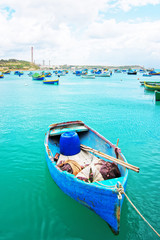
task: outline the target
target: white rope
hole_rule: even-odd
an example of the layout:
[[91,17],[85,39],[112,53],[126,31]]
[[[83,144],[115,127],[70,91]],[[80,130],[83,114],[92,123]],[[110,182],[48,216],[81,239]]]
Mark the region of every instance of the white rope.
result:
[[120,194],[124,194],[127,199],[136,211],[140,216],[148,225],[158,236],[159,238],[160,236],[160,235],[151,225],[142,215],[132,202],[124,191],[124,190],[121,184],[120,185],[119,189],[118,187],[117,190]]

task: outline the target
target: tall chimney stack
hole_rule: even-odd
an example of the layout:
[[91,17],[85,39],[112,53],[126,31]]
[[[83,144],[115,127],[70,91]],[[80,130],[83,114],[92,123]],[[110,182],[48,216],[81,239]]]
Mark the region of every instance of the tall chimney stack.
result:
[[31,61],[33,64],[33,47],[31,47]]

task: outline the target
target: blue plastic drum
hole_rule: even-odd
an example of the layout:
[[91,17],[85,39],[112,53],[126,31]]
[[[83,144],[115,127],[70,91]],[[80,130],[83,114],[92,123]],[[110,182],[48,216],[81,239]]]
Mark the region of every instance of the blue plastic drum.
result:
[[75,132],[66,132],[62,134],[60,138],[60,153],[67,156],[71,156],[79,153],[80,151],[80,140],[78,134]]

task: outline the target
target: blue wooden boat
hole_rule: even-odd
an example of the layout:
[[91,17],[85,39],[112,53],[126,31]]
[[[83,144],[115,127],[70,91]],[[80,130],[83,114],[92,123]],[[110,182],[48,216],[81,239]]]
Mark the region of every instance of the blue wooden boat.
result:
[[115,69],[114,72],[116,73],[120,73],[125,70]]
[[[89,146],[89,152],[91,148],[92,149],[97,149],[99,153],[99,151],[103,151],[104,154],[108,154],[112,158],[120,159],[119,161],[124,164],[128,164],[125,158],[122,154],[118,146],[113,144],[97,132],[86,125],[81,121],[73,121],[67,122],[54,124],[50,125],[45,136],[45,147],[46,159],[49,170],[51,175],[53,179],[56,183],[63,191],[65,193],[83,205],[87,207],[92,210],[108,223],[110,227],[115,234],[119,234],[120,220],[120,216],[122,205],[124,199],[124,195],[121,195],[118,190],[120,185],[123,187],[125,192],[128,176],[128,169],[121,165],[117,165],[119,170],[121,174],[120,177],[99,181],[91,182],[85,182],[74,175],[66,171],[62,171],[57,163],[57,156],[65,155],[63,152],[63,147],[65,147],[67,151],[73,151],[72,154],[68,152],[69,153],[65,154],[71,157],[76,157],[78,152],[74,152],[77,147],[75,143],[65,146],[64,138],[63,134],[70,134],[72,135],[77,134],[79,139],[81,148],[80,153],[83,149],[84,151],[83,146]],[[98,154],[93,151],[92,156],[96,158]],[[101,159],[106,160],[102,154]]]
[[33,74],[32,72],[29,72],[28,75],[29,76],[31,77]]
[[10,74],[12,72],[9,70],[5,70],[7,71],[3,71],[2,74]]
[[22,71],[16,71],[15,70],[14,75],[16,75],[20,76],[24,74],[24,72]]
[[127,73],[129,75],[136,75],[137,73],[137,71],[132,69],[129,69]]
[[151,77],[152,75],[148,73],[144,73],[143,76],[144,77]]
[[81,76],[82,75],[82,71],[78,71],[78,70],[75,72],[76,76]]
[[95,74],[95,77],[110,77],[110,75],[111,75],[109,71],[105,72],[103,72],[99,74]]
[[150,71],[149,74],[153,76],[160,75],[160,72],[157,72],[153,70],[154,71]]
[[47,73],[44,73],[45,77],[51,77],[53,75],[49,72],[45,72]]
[[44,74],[35,73],[32,75],[32,79],[35,80],[44,80],[45,78]]
[[1,73],[0,78],[4,78],[4,75],[2,74]]
[[59,79],[55,79],[57,80],[43,80],[43,83],[46,84],[51,84],[58,85],[59,83]]

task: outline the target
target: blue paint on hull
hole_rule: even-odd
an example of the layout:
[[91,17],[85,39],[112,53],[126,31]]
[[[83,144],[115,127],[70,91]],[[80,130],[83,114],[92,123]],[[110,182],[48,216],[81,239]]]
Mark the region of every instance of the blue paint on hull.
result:
[[44,80],[46,78],[42,77],[37,77],[39,78],[32,77],[33,80]]
[[[120,166],[119,168],[122,176],[119,178],[112,179],[101,181],[100,184],[96,183],[86,183],[81,180],[77,179],[74,175],[69,173],[65,171],[61,171],[56,165],[52,158],[48,154],[47,148],[46,150],[46,158],[48,167],[51,175],[53,179],[56,183],[62,190],[65,193],[80,203],[89,208],[99,215],[103,219],[107,222],[115,234],[119,234],[120,218],[120,214],[124,198],[124,194],[120,201],[117,196],[117,192],[116,188],[111,188],[111,186],[115,186],[119,180],[125,191],[128,177],[128,170]],[[101,151],[105,149],[107,149],[102,152],[106,152],[112,156],[114,156],[113,146],[111,146],[109,142],[105,142],[102,136],[95,133],[97,132],[90,130],[86,133],[82,133],[80,137],[81,143],[93,147],[97,146],[97,144],[103,148],[97,148]],[[57,153],[59,153],[59,144],[49,140],[48,135],[49,137],[49,131],[45,139],[45,144],[49,143],[48,144],[50,150],[51,150],[53,157]],[[123,155],[121,153],[121,157],[126,161]]]

